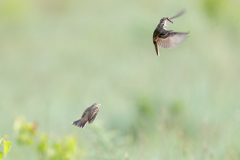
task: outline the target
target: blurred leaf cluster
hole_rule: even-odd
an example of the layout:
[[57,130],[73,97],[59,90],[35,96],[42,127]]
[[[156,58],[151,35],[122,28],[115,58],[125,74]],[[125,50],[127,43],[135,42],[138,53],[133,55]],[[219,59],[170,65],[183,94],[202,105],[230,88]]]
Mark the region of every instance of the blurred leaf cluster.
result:
[[16,118],[14,125],[14,129],[16,134],[17,140],[17,141],[19,144],[32,145],[34,142],[37,128],[37,124],[36,122],[32,123],[26,123],[25,117],[21,116],[21,117]]
[[[239,22],[240,18],[238,15],[240,14],[239,8],[240,6],[239,2],[235,1],[223,0],[203,0],[202,3],[203,10],[204,10],[207,16],[212,22],[217,24],[220,23],[222,27],[231,27],[231,30],[233,27],[235,32],[239,30],[237,28],[239,28],[240,24]],[[237,27],[236,30],[235,27]],[[235,7],[232,6],[237,6]]]
[[78,147],[76,141],[77,141],[76,137],[71,135],[67,135],[66,137],[61,138],[49,135],[49,134],[44,133],[40,133],[37,129],[37,123],[35,122],[27,123],[24,117],[23,116],[16,118],[14,125],[15,132],[16,134],[16,138],[19,145],[24,145],[31,146],[35,148],[35,150],[39,156],[39,159],[50,160],[70,160],[77,159],[77,151]]
[[6,134],[4,138],[1,138],[0,136],[0,146],[3,146],[3,151],[4,152],[0,151],[0,160],[2,159],[5,154],[5,158],[7,155],[9,151],[10,153],[10,150],[12,143],[11,141],[7,140],[9,138]]
[[[26,122],[25,117],[21,116],[21,117],[16,118],[14,125],[15,132],[17,141],[20,146],[27,146],[32,149],[33,148],[37,156],[38,154],[38,159],[47,160],[63,160],[86,159],[112,159],[121,158],[124,156],[117,151],[116,152],[115,147],[121,148],[126,142],[125,135],[121,136],[117,131],[111,130],[106,130],[101,123],[96,122],[94,125],[89,125],[88,130],[84,130],[81,136],[77,139],[75,135],[67,135],[61,138],[57,136],[45,133],[39,132],[37,126],[37,122]],[[88,146],[94,146],[92,150],[87,152]],[[81,146],[77,146],[79,141],[80,141]],[[78,130],[79,132],[79,128],[75,128]]]
[[177,122],[179,118],[180,120],[184,112],[184,106],[183,102],[177,100],[172,102],[171,104],[164,106],[166,105],[160,105],[160,106],[154,103],[150,98],[145,97],[138,100],[137,109],[137,116],[136,116],[134,125],[137,126],[139,126],[139,128],[143,128],[143,130],[148,129],[152,129],[156,127],[159,123],[160,122],[164,123],[166,125],[172,125]]
[[40,155],[41,159],[45,159],[56,160],[60,159],[65,160],[72,159],[76,159],[76,152],[77,148],[76,139],[74,136],[67,136],[63,138],[60,140],[55,140],[51,139],[48,135],[43,133],[43,134],[40,135],[40,139],[37,145],[37,151]]

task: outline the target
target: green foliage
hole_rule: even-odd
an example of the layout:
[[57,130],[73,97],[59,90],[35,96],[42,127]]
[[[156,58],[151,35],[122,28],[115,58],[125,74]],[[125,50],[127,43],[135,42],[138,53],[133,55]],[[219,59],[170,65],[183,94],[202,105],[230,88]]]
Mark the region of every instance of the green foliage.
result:
[[39,142],[37,146],[37,150],[39,153],[44,155],[45,154],[46,154],[48,148],[49,138],[46,134],[42,133],[44,134],[41,134]]
[[77,153],[78,147],[76,142],[77,140],[75,136],[68,135],[68,136],[61,138],[57,137],[53,137],[45,133],[40,133],[37,129],[37,123],[29,123],[25,122],[25,118],[24,117],[20,117],[16,119],[15,124],[14,126],[17,137],[16,138],[19,143],[19,145],[23,145],[30,146],[34,147],[36,152],[39,156],[39,159],[50,160],[73,160],[77,158]]
[[10,151],[11,143],[10,141],[4,141],[4,153],[6,158],[7,153]]
[[[216,24],[228,30],[233,33],[236,33],[236,30],[238,33],[238,29],[240,25],[239,21],[240,19],[240,17],[236,16],[236,14],[240,14],[239,8],[240,6],[238,2],[237,1],[221,0],[203,0],[202,3],[203,9],[207,15],[207,17],[211,20],[209,21],[215,25],[217,25]],[[233,7],[233,6],[237,6],[238,7]]]
[[0,138],[0,146],[3,146],[3,152],[0,152],[0,160],[2,159],[5,154],[5,158],[7,156],[8,152],[10,152],[11,145],[12,145],[11,141],[7,140],[9,138],[6,134],[5,137],[6,138]]
[[19,144],[32,145],[34,142],[35,136],[36,134],[37,124],[36,122],[28,123],[24,122],[26,121],[24,117],[21,116],[21,117],[16,118],[14,125],[15,132],[17,137],[17,141]]
[[[41,145],[37,147],[39,148],[40,146],[43,147],[40,151],[41,154],[43,155],[44,159],[55,160],[61,159],[63,160],[67,160],[76,159],[76,153],[77,148],[76,139],[74,136],[68,136],[58,140],[47,139],[43,138],[40,144]],[[44,148],[45,147],[47,148]]]
[[173,103],[170,107],[170,112],[173,116],[177,116],[182,114],[184,110],[184,105],[182,101],[177,101],[173,102]]
[[[119,151],[115,149],[117,148],[121,148],[121,145],[117,143],[119,137],[121,137],[118,131],[114,130],[107,130],[104,126],[103,124],[94,122],[94,125],[90,126],[88,126],[91,130],[89,131],[87,139],[89,140],[86,142],[90,144],[95,147],[88,154],[88,158],[91,159],[104,159],[108,160],[117,159],[118,156],[119,158]],[[86,145],[85,143],[84,147]]]
[[220,13],[224,8],[228,2],[227,0],[204,0],[203,2],[203,6],[208,15],[212,18],[219,18],[219,15]]
[[[115,131],[108,131],[101,125],[97,123],[93,123],[95,124],[87,127],[91,130],[81,130],[87,134],[87,140],[81,144],[81,147],[78,146],[76,136],[70,135],[63,137],[52,136],[52,135],[45,133],[40,133],[35,127],[34,134],[32,138],[32,143],[30,144],[26,141],[21,141],[21,143],[17,143],[21,146],[27,146],[33,148],[35,152],[38,156],[38,159],[45,160],[68,160],[83,159],[87,156],[96,159],[115,159],[119,156],[117,151],[114,150],[114,147],[118,144],[116,143],[118,136],[119,138],[119,133]],[[24,127],[27,126],[32,126],[32,123],[25,122],[25,118],[21,117],[16,119],[15,124],[15,129],[17,142],[19,142],[19,137],[26,134],[30,136],[33,132],[31,127]],[[86,147],[90,144],[95,145],[95,149],[89,152],[86,151]],[[24,128],[24,132],[22,132],[22,128]],[[106,151],[106,154],[101,152]],[[80,128],[75,128],[78,130]]]
[[145,120],[147,119],[151,119],[155,117],[156,113],[156,111],[151,102],[149,98],[145,97],[140,99],[139,100],[137,108],[138,106],[138,114],[139,114],[138,116]]

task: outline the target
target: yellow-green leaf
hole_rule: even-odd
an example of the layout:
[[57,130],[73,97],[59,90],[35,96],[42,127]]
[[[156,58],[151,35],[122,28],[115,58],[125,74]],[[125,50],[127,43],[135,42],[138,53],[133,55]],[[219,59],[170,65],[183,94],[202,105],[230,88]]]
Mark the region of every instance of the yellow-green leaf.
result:
[[6,158],[7,153],[10,151],[11,143],[10,141],[4,141],[4,153]]
[[0,152],[0,160],[2,160],[3,154],[4,153]]

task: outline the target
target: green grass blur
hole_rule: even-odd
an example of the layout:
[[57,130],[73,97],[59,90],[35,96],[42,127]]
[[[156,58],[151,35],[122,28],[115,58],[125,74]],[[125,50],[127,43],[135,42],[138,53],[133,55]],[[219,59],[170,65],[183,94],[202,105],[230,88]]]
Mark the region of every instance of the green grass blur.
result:
[[[81,159],[92,160],[100,159],[107,160],[119,159],[142,160],[174,160],[179,159],[200,160],[228,160],[240,158],[240,41],[240,2],[236,0],[204,0],[200,1],[184,0],[179,1],[131,0],[76,1],[72,0],[0,0],[0,136],[8,135],[14,138],[13,122],[16,117],[24,115],[28,121],[36,121],[39,125],[39,130],[57,137],[63,137],[72,133],[77,137],[79,146],[84,155]],[[184,8],[188,11],[180,18],[174,20],[174,24],[169,26],[170,30],[186,32],[190,31],[188,39],[176,48],[170,50],[160,49],[161,56],[157,58],[152,41],[152,33],[163,16],[172,16]],[[83,130],[71,125],[71,122],[80,118],[83,111],[94,103],[102,104],[97,118],[93,124],[89,125]],[[31,148],[19,146],[12,138],[12,148],[6,159],[15,159],[22,160],[38,158]]]

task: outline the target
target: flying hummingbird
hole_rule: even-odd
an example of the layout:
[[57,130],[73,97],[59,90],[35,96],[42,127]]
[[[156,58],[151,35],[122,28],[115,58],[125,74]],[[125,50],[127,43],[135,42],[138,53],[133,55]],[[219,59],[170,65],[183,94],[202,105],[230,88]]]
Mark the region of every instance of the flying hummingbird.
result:
[[94,104],[86,109],[82,115],[81,119],[80,119],[76,121],[72,122],[73,125],[84,128],[87,122],[89,123],[89,124],[93,122],[97,116],[98,112],[99,112],[99,108],[101,105],[102,104],[95,103]]
[[153,44],[154,42],[156,52],[158,56],[160,55],[158,50],[158,46],[163,47],[161,48],[169,49],[175,47],[185,40],[189,32],[184,33],[180,32],[174,32],[171,30],[168,31],[166,27],[167,27],[167,23],[169,22],[173,23],[172,20],[173,19],[178,17],[184,14],[185,12],[185,10],[183,10],[176,15],[170,18],[166,17],[163,17],[160,21],[160,22],[154,31],[153,36]]

